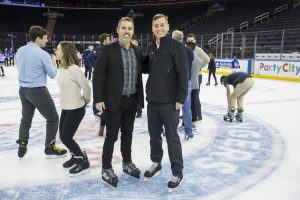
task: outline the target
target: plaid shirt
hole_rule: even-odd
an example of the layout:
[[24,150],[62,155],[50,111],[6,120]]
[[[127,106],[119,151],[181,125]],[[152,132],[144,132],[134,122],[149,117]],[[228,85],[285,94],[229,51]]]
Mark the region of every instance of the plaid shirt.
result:
[[124,83],[123,88],[122,95],[126,95],[135,94],[136,92],[137,76],[138,78],[137,71],[137,61],[135,53],[133,48],[131,47],[128,49],[127,49],[120,44],[123,63],[124,69]]

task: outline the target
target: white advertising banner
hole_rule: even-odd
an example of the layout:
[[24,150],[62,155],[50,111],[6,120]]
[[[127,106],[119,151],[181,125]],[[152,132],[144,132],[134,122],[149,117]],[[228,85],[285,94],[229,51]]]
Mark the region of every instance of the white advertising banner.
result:
[[[231,59],[217,59],[215,60],[217,69],[218,72],[226,72],[230,73],[234,70],[231,69],[232,64],[231,64],[233,60]],[[240,65],[240,69],[234,71],[242,71],[247,73],[248,69],[248,60],[238,60]]]
[[300,78],[300,62],[279,61],[275,61],[255,60],[254,67],[254,74],[264,75],[269,76],[285,77],[294,78]]

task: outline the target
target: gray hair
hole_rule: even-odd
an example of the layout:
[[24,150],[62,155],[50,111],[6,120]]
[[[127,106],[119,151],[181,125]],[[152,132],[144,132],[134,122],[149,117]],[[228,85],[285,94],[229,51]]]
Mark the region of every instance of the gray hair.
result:
[[172,32],[172,38],[182,43],[183,41],[184,35],[182,31],[176,30]]

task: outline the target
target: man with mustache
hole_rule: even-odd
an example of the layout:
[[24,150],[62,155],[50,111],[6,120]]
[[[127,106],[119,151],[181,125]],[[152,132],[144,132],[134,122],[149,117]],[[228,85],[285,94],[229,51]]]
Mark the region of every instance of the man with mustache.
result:
[[123,171],[131,176],[138,178],[140,177],[140,171],[132,161],[131,153],[132,139],[132,134],[134,126],[135,116],[138,103],[143,106],[144,104],[141,68],[141,52],[139,48],[131,44],[131,41],[134,34],[134,24],[131,18],[127,17],[122,17],[119,21],[117,28],[118,37],[118,41],[105,46],[104,46],[101,54],[97,59],[93,77],[93,87],[94,99],[97,109],[105,112],[106,118],[106,136],[103,147],[102,162],[102,179],[111,185],[117,188],[118,179],[112,167],[112,158],[114,147],[114,143],[117,141],[119,128],[121,132],[121,152],[123,159]]

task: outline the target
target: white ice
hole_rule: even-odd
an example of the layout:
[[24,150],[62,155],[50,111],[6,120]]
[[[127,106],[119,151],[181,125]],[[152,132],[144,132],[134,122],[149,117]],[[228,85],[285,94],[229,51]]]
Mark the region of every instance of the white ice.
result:
[[[244,123],[235,122],[231,123],[223,121],[222,117],[226,112],[226,93],[223,85],[206,87],[207,74],[203,74],[203,82],[201,88],[200,97],[202,105],[203,120],[196,123],[195,138],[186,142],[183,138],[184,134],[180,132],[184,162],[184,177],[178,189],[169,194],[166,185],[171,175],[170,165],[166,143],[163,139],[164,155],[161,174],[150,180],[136,179],[130,177],[122,172],[122,159],[119,139],[115,145],[113,165],[119,179],[118,187],[114,188],[103,182],[101,178],[101,157],[104,138],[97,135],[99,127],[99,120],[93,116],[91,107],[87,108],[86,114],[75,137],[81,147],[86,150],[91,164],[91,173],[78,177],[69,177],[67,171],[62,170],[62,163],[68,158],[56,159],[45,159],[44,150],[45,128],[45,119],[36,111],[29,137],[28,152],[23,159],[19,160],[17,153],[18,146],[15,142],[18,138],[18,131],[21,115],[21,105],[18,93],[18,74],[15,67],[5,67],[6,77],[0,77],[0,170],[0,200],[13,199],[195,199],[272,200],[300,200],[300,131],[299,121],[300,105],[300,83],[259,79],[255,79],[255,84],[253,88],[245,97]],[[133,139],[132,152],[133,161],[141,169],[142,173],[151,165],[149,137],[147,129],[147,112],[145,107],[142,118],[136,119]],[[48,87],[57,107],[58,113],[60,112],[58,87],[55,80],[48,79]],[[144,76],[145,82],[148,76]],[[62,143],[57,144],[63,147]]]

